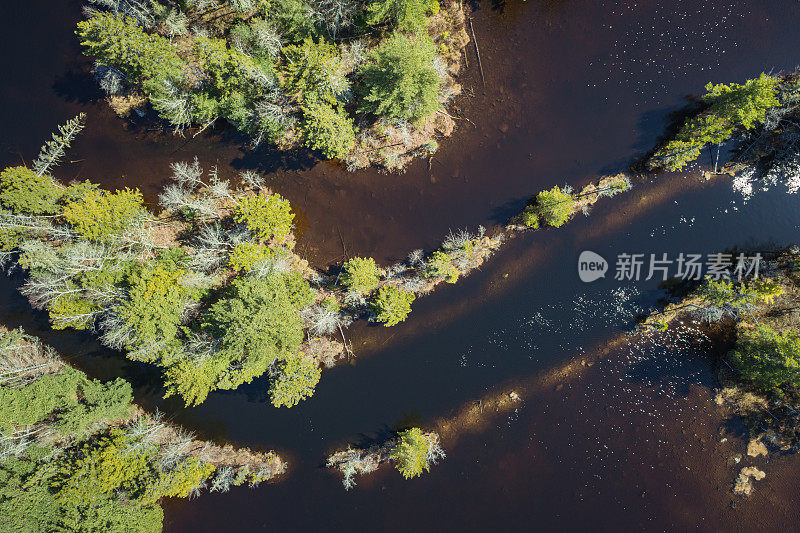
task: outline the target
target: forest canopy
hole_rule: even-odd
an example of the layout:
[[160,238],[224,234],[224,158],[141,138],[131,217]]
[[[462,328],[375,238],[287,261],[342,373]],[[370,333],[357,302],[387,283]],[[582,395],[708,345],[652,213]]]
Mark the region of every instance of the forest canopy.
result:
[[[223,490],[246,482],[253,486],[284,471],[286,467],[273,452],[261,454],[227,448],[195,441],[193,435],[166,422],[160,413],[147,414],[133,404],[131,386],[122,378],[101,382],[70,366],[49,347],[20,330],[0,330],[0,498],[0,531],[86,531],[155,533],[162,530],[163,512],[160,503],[161,498],[197,496],[211,482],[211,490]],[[219,467],[214,461],[224,461],[225,465]]]
[[255,147],[265,141],[283,149],[302,143],[325,158],[344,158],[352,169],[378,162],[389,169],[400,167],[412,157],[429,155],[435,131],[451,131],[447,115],[435,116],[461,88],[452,79],[460,66],[461,50],[467,41],[462,4],[450,1],[444,9],[434,0],[376,0],[362,4],[339,0],[188,0],[177,4],[155,0],[139,2],[91,0],[86,19],[78,23],[77,33],[86,52],[96,60],[94,74],[115,110],[124,115],[146,102],[178,132],[195,125],[202,130],[224,120],[250,138]]

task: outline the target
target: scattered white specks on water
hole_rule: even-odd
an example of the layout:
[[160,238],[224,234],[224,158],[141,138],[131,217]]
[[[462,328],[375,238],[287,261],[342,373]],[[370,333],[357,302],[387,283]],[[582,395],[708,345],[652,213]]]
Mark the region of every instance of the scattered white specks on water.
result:
[[[578,294],[569,301],[552,303],[534,311],[530,316],[516,320],[513,327],[499,329],[491,332],[487,340],[489,344],[505,353],[517,351],[521,346],[531,360],[541,357],[540,351],[544,345],[551,347],[555,344],[561,350],[574,355],[579,355],[585,352],[583,334],[589,332],[631,327],[635,318],[644,311],[636,301],[642,294],[635,286],[621,286],[602,293]],[[483,350],[476,350],[471,347],[459,356],[459,366],[485,367],[500,364],[497,352],[490,354]],[[565,309],[570,309],[567,320],[557,320],[549,317],[564,316]],[[481,360],[477,354],[493,358]]]
[[604,26],[613,40],[604,58],[592,61],[589,65],[597,68],[598,81],[588,86],[608,84],[635,86],[635,92],[657,101],[674,90],[674,82],[694,72],[711,73],[720,67],[722,58],[738,49],[739,23],[750,14],[734,1],[705,2],[700,10],[695,2],[676,0],[671,2],[643,3],[627,1],[610,1],[601,3],[612,17],[624,20],[623,28],[619,30],[619,24],[609,23]]

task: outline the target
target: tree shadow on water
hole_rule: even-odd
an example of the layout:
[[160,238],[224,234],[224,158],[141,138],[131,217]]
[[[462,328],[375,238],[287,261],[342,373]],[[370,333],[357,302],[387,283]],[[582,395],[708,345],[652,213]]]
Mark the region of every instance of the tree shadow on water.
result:
[[86,105],[101,99],[105,94],[95,81],[94,77],[85,62],[75,62],[67,68],[65,72],[56,77],[52,87],[57,96],[68,102]]
[[247,148],[243,145],[241,149],[242,155],[229,163],[236,170],[255,170],[261,173],[269,174],[280,170],[297,172],[309,170],[316,166],[320,161],[313,153],[304,148],[297,148],[285,151],[270,147]]
[[660,388],[665,394],[683,397],[689,396],[691,385],[709,387],[715,380],[712,373],[713,357],[708,354],[684,352],[663,346],[655,346],[649,349],[652,353],[642,357],[626,369],[623,375],[626,380],[651,388]]
[[636,128],[638,137],[631,147],[638,153],[632,165],[640,166],[651,157],[658,148],[676,135],[688,118],[695,115],[703,106],[694,95],[687,95],[683,98],[685,104],[676,109],[675,106],[668,106],[642,113],[639,117]]
[[495,224],[504,225],[512,218],[520,213],[528,203],[531,197],[527,196],[517,199],[508,201],[501,205],[494,208],[490,216],[489,220]]

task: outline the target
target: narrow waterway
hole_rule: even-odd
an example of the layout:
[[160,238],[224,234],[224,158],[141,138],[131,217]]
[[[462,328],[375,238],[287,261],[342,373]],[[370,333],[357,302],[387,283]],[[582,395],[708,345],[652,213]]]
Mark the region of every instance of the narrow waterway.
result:
[[[612,269],[618,253],[710,253],[734,248],[765,249],[798,241],[798,200],[777,187],[743,203],[725,178],[701,184],[694,176],[666,175],[637,181],[629,194],[600,202],[589,217],[579,216],[566,227],[516,237],[477,273],[416,302],[411,319],[396,328],[358,327],[352,333],[357,360],[325,372],[313,398],[290,410],[269,407],[263,378],[234,392],[214,393],[201,407],[186,410],[174,401],[163,402],[156,374],[101,347],[89,334],[49,331],[44,315],[31,312],[15,291],[16,277],[0,280],[0,322],[38,334],[97,377],[124,375],[136,383],[138,400],[161,409],[202,436],[278,450],[290,461],[290,473],[276,484],[168,504],[166,531],[248,531],[262,529],[486,529],[490,528],[615,529],[622,527],[721,530],[741,526],[794,528],[800,506],[792,482],[800,468],[797,459],[776,459],[751,499],[732,505],[729,490],[735,468],[727,459],[742,450],[741,434],[731,424],[727,443],[719,444],[723,413],[711,402],[712,370],[703,355],[680,345],[628,346],[611,351],[576,380],[530,391],[516,412],[491,421],[491,428],[453,441],[446,460],[421,479],[408,481],[386,468],[345,493],[337,476],[321,468],[327,452],[368,435],[406,423],[429,424],[491,391],[521,387],[532,378],[577,357],[593,361],[608,340],[629,329],[636,314],[653,306],[664,293],[657,281],[617,282]],[[791,68],[797,63],[799,10],[796,1],[545,1],[476,3],[473,18],[486,76],[484,89],[473,58],[462,80],[466,92],[455,101],[472,123],[462,121],[430,165],[419,161],[400,176],[367,171],[351,174],[301,153],[285,155],[244,149],[236,136],[224,131],[181,139],[116,119],[95,89],[72,32],[80,13],[79,3],[35,0],[15,7],[0,23],[18,52],[2,57],[9,77],[0,87],[2,164],[30,160],[56,124],[82,110],[88,114],[87,127],[58,173],[63,178],[90,178],[110,187],[138,186],[151,200],[164,182],[171,160],[196,156],[228,177],[247,167],[266,171],[275,190],[287,196],[300,214],[300,249],[319,267],[356,253],[389,262],[416,248],[434,248],[449,229],[502,223],[541,188],[570,183],[577,188],[600,174],[619,172],[653,145],[692,92],[696,94],[707,81],[741,80],[766,71]],[[606,280],[582,284],[576,273],[577,256],[586,248],[605,256],[613,266]]]

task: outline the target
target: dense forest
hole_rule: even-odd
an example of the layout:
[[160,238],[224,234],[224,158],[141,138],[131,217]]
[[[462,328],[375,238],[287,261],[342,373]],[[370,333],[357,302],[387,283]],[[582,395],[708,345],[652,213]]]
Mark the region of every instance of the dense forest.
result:
[[213,492],[229,490],[233,486],[247,483],[252,487],[285,471],[285,465],[275,453],[255,453],[195,440],[192,434],[168,423],[160,413],[148,415],[133,404],[131,386],[121,377],[106,383],[90,379],[82,372],[70,366],[55,351],[19,330],[0,332],[0,530],[5,531],[56,531],[157,532],[162,530],[163,512],[159,502],[164,497],[194,497],[206,489]]
[[454,122],[444,108],[461,89],[453,77],[459,72],[462,49],[468,41],[461,3],[449,0],[441,6],[436,0],[378,0],[363,2],[342,0],[184,0],[177,3],[154,0],[91,0],[77,31],[85,51],[96,60],[95,75],[115,111],[124,116],[148,104],[178,132],[194,125],[201,130],[225,121],[249,137],[253,145],[268,143],[284,150],[301,144],[325,157],[342,159],[350,170],[374,164],[391,170],[400,168],[413,158],[430,156],[439,148],[435,136],[452,132]]

